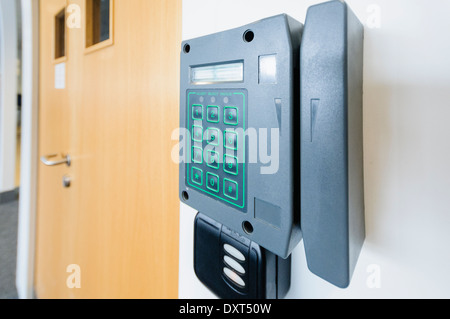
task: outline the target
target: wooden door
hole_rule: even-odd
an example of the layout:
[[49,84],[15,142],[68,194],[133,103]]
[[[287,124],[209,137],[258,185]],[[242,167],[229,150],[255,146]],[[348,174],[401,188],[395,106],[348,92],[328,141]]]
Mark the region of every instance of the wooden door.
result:
[[[51,167],[39,164],[38,215],[35,283],[37,298],[177,298],[178,274],[179,207],[178,192],[178,165],[171,160],[171,132],[178,127],[179,87],[179,47],[181,40],[181,0],[116,0],[110,2],[110,39],[86,48],[86,43],[92,41],[86,29],[92,26],[89,0],[40,0],[40,95],[39,150],[40,156],[56,153],[71,156],[71,166],[63,165]],[[55,29],[55,18],[64,6],[71,6],[65,18],[74,19],[65,25],[66,41],[65,56],[55,61],[55,41],[60,35]],[[55,89],[56,68],[62,68],[60,63],[65,63],[65,89]],[[72,278],[79,279],[80,288],[70,286]],[[63,176],[70,178],[70,187],[63,187]],[[81,15],[81,28],[76,25],[78,8]]]

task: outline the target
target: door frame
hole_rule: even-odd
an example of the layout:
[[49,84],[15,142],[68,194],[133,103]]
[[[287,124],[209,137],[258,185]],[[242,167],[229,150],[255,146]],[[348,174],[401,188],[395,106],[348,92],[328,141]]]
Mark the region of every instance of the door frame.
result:
[[17,13],[15,0],[5,0],[0,2],[0,75],[1,79],[0,92],[0,187],[0,193],[13,193],[16,186],[15,176],[17,137],[17,94],[18,90],[17,75],[18,40]]
[[21,0],[22,28],[22,113],[21,169],[18,232],[16,278],[16,287],[20,299],[34,299],[34,279],[35,259],[36,225],[37,183],[38,167],[38,115],[39,105],[38,101],[39,85],[39,10],[40,0]]

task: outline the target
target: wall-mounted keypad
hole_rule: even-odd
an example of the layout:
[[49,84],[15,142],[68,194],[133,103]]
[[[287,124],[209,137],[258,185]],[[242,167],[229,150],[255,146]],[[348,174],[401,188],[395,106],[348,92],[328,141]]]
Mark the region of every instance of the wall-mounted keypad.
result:
[[204,193],[208,196],[215,198],[240,209],[245,212],[246,208],[245,197],[246,192],[245,167],[246,152],[245,148],[246,110],[247,97],[245,90],[213,90],[203,91],[188,91],[187,112],[187,125],[190,129],[190,159],[187,164],[186,177],[188,185]]

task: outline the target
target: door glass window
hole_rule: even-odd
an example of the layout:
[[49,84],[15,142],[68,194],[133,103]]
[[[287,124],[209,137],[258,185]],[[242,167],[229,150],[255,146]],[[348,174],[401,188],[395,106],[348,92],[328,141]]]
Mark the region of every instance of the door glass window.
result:
[[112,39],[112,0],[86,0],[86,48],[88,48],[95,45]]
[[54,49],[54,59],[56,60],[62,58],[66,56],[66,43],[65,20],[65,9],[64,7],[55,17],[55,37],[54,44],[55,42]]

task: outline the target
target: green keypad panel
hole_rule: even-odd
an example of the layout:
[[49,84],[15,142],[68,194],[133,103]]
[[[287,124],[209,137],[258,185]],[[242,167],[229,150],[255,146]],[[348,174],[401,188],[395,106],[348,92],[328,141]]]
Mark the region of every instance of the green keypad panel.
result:
[[190,157],[186,165],[186,181],[189,186],[202,192],[207,196],[217,199],[246,213],[246,148],[245,143],[247,90],[188,90],[187,95],[187,126],[190,131],[189,147],[190,151]]

